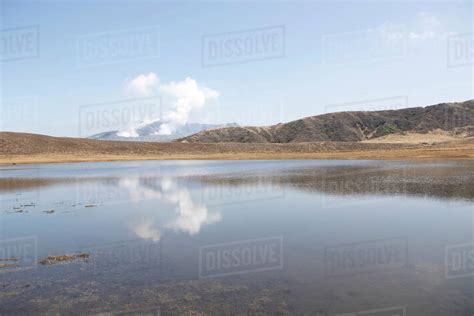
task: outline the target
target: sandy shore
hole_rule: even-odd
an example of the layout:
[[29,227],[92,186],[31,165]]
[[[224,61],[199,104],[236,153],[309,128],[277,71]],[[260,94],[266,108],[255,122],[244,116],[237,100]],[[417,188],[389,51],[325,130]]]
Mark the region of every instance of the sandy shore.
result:
[[256,160],[279,159],[427,159],[474,159],[474,139],[466,139],[449,142],[416,144],[330,142],[278,144],[268,143],[223,143],[213,144],[191,143],[168,143],[101,141],[71,138],[61,138],[30,134],[0,132],[0,164],[21,164],[106,161],[143,160]]

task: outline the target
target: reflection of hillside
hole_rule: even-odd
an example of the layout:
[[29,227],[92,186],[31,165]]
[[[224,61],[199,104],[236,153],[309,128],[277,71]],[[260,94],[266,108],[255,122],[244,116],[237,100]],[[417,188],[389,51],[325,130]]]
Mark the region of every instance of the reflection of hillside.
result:
[[79,181],[73,178],[0,178],[0,192],[16,192],[22,190],[34,189],[40,187],[52,186],[57,184],[72,183]]
[[211,224],[221,221],[221,214],[209,212],[206,206],[193,201],[189,190],[185,187],[180,187],[175,179],[171,178],[138,177],[136,178],[121,178],[118,183],[121,188],[127,189],[133,201],[137,201],[149,199],[157,199],[174,206],[174,210],[176,214],[172,220],[160,220],[156,218],[155,214],[147,214],[132,224],[132,229],[136,235],[142,238],[157,241],[161,238],[162,231],[168,229],[179,232],[185,232],[192,235],[199,233],[202,226],[206,224]]
[[385,195],[397,194],[409,196],[422,196],[447,199],[457,199],[474,200],[474,164],[470,163],[453,165],[447,164],[426,164],[418,166],[414,164],[395,164],[385,163],[372,166],[365,165],[357,166],[332,166],[299,168],[284,170],[280,173],[262,174],[254,175],[248,174],[244,175],[204,176],[194,178],[206,184],[213,185],[225,185],[234,186],[262,184],[288,186],[305,191],[320,192],[329,194],[342,195],[376,194]]
[[[420,164],[412,163],[380,162],[373,165],[355,165],[321,166],[293,168],[276,171],[256,173],[249,172],[202,176],[191,176],[190,178],[209,185],[230,186],[257,185],[287,186],[302,190],[340,195],[371,194],[400,194],[408,196],[423,196],[447,199],[459,199],[474,200],[474,165],[471,161],[453,164],[427,163]],[[174,179],[170,178],[163,179],[150,176],[131,177],[75,177],[53,178],[0,178],[0,192],[10,192],[62,185],[64,184],[91,187],[96,183],[105,187],[119,187],[126,190],[128,198],[139,200],[154,198],[177,204],[179,213],[183,218],[187,216],[185,209],[199,208],[196,204],[189,202],[191,198],[185,187],[179,187]],[[191,228],[193,220],[181,220],[174,225],[183,226],[185,221],[192,232],[196,228]],[[195,212],[205,214],[205,210]]]

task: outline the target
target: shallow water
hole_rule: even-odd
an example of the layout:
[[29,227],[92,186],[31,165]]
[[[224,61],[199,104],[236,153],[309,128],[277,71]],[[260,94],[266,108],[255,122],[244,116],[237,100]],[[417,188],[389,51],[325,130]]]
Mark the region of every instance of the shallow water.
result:
[[[400,315],[472,315],[474,311],[474,246],[473,242],[474,162],[456,162],[292,161],[164,161],[160,162],[124,162],[14,166],[0,168],[0,314],[37,313],[84,314],[179,314],[192,312],[205,314]],[[48,255],[88,253],[91,257],[49,265],[39,264]]]

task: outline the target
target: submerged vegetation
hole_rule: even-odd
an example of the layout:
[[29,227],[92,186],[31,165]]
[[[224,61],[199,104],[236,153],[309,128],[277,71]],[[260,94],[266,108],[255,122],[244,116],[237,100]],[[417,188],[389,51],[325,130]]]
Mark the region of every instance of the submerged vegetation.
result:
[[80,254],[76,254],[68,255],[69,254],[63,255],[53,256],[49,256],[39,261],[40,264],[45,265],[50,265],[65,262],[73,261],[79,259],[87,260],[90,256],[90,254],[86,253],[78,253]]

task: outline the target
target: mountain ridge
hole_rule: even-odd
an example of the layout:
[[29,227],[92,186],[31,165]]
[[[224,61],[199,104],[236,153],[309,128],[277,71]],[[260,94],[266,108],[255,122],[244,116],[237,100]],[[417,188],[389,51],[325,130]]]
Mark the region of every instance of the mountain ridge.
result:
[[288,122],[267,126],[241,126],[214,128],[200,132],[174,141],[181,142],[224,143],[228,142],[249,143],[292,143],[330,141],[357,142],[376,138],[392,134],[412,132],[422,134],[437,130],[448,131],[454,133],[465,131],[472,137],[474,122],[474,99],[462,102],[443,103],[422,107],[416,107],[393,110],[373,111],[349,111],[329,113],[307,117]]

